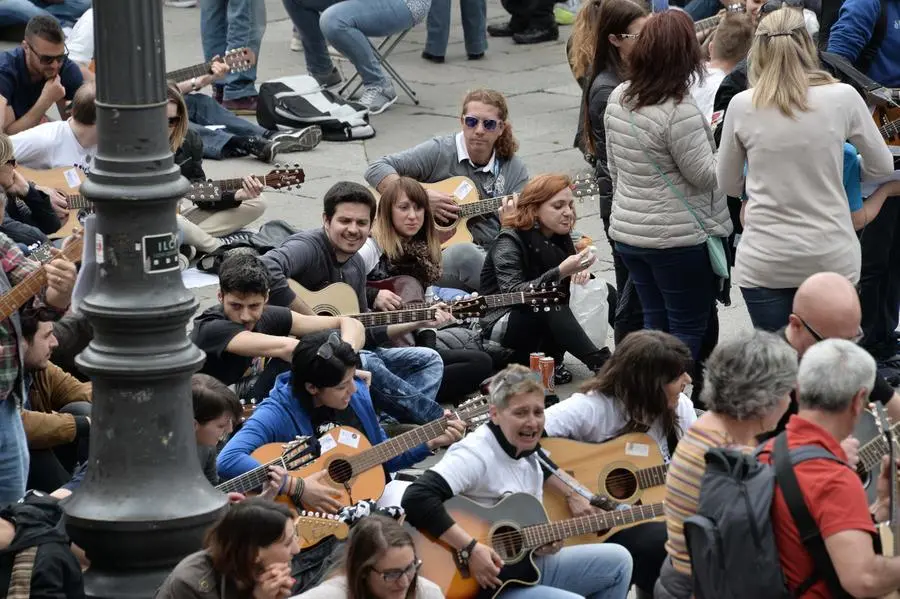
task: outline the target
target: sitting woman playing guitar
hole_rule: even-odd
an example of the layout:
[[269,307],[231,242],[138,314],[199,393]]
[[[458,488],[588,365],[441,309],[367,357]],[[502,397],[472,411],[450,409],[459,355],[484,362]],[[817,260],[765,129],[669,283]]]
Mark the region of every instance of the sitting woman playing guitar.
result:
[[409,532],[400,524],[393,519],[378,515],[372,515],[364,518],[353,527],[343,553],[341,562],[322,584],[296,597],[295,599],[361,599],[365,598],[382,599],[443,599],[444,595],[438,586],[417,574],[422,562],[418,558]]
[[[441,275],[441,250],[426,190],[416,181],[408,177],[401,177],[388,186],[379,201],[371,236],[358,253],[363,257],[369,281],[385,281],[398,277],[397,289],[380,289],[374,301],[374,309],[387,311],[401,309],[406,304],[424,301],[424,290],[435,283]],[[437,349],[444,363],[444,373],[436,400],[441,403],[456,403],[467,394],[477,390],[479,386],[493,371],[493,363],[490,356],[484,352],[475,350],[445,350],[434,347],[434,329],[423,329],[414,335],[417,344]]]
[[[226,244],[238,240],[232,234],[260,217],[265,209],[265,202],[259,197],[263,189],[262,183],[253,175],[244,176],[242,189],[235,191],[222,191],[219,197],[198,201],[178,215],[178,225],[184,235],[184,245],[188,247],[187,258],[192,258],[198,253],[209,253]],[[183,176],[193,183],[207,181],[202,167],[203,143],[198,134],[188,128],[187,106],[176,84],[170,83],[167,87],[167,111],[170,145]]]
[[[680,437],[686,432],[697,418],[692,402],[682,391],[692,380],[688,373],[692,366],[690,351],[684,343],[668,333],[652,330],[632,332],[624,339],[597,375],[583,384],[581,391],[547,409],[545,429],[549,437],[559,437],[590,443],[601,443],[628,433],[645,432],[657,443],[664,461],[668,462]],[[634,583],[647,597],[651,596],[665,555],[666,528],[663,522],[648,522],[618,532],[608,539],[629,549],[634,559]],[[591,511],[586,499],[577,493],[569,493],[566,498],[569,508],[576,513]]]
[[[458,567],[466,569],[482,588],[496,591],[504,582],[503,561],[494,549],[482,543],[451,517],[443,504],[452,497],[460,495],[484,504],[493,504],[509,493],[527,493],[540,500],[545,480],[557,491],[565,494],[567,486],[554,476],[546,474],[539,461],[539,443],[544,425],[544,390],[536,378],[525,366],[513,365],[495,375],[490,388],[490,422],[480,427],[449,449],[440,462],[427,471],[407,489],[402,502],[409,523],[456,550]],[[529,587],[507,585],[498,593],[501,599],[524,598],[547,599],[594,598],[625,599],[630,585],[632,558],[624,548],[613,543],[591,544],[560,549],[560,544],[552,543],[534,550],[535,565],[541,573],[537,584]]]
[[[549,282],[561,283],[561,288],[568,289],[570,279],[577,284],[585,284],[591,276],[585,271],[597,260],[588,247],[577,254],[570,234],[576,220],[573,195],[570,189],[571,180],[566,175],[540,175],[531,180],[519,195],[516,207],[503,215],[503,228],[487,256],[481,275],[481,294],[520,292]],[[556,359],[556,384],[570,383],[572,376],[563,364],[562,359],[567,351],[594,370],[598,370],[610,356],[609,348],[598,349],[581,327],[568,306],[564,305],[558,310],[537,313],[527,306],[495,309],[481,321],[486,337],[513,351],[513,361],[527,365],[530,352],[543,352]]]
[[[336,332],[327,332],[304,335],[293,352],[291,371],[278,375],[274,388],[219,454],[217,461],[219,476],[229,479],[254,469],[261,465],[250,454],[267,443],[287,443],[298,436],[319,437],[333,428],[346,425],[358,429],[374,446],[388,439],[378,422],[366,383],[356,377],[359,358],[352,346],[341,340]],[[335,513],[341,506],[328,482],[329,470],[325,469],[305,479],[289,477],[283,493],[293,498],[296,505],[304,504],[313,510]],[[445,432],[435,439],[412,448],[383,464],[388,474],[410,466],[426,458],[434,449],[448,445],[462,437],[464,424],[457,420],[451,420]]]
[[290,563],[293,556],[300,551],[290,511],[286,506],[260,498],[253,498],[230,505],[221,520],[208,531],[204,544],[204,549],[188,556],[179,563],[157,592],[156,599],[203,599],[209,597],[225,598],[252,597],[256,599],[283,599],[289,596],[293,585]]

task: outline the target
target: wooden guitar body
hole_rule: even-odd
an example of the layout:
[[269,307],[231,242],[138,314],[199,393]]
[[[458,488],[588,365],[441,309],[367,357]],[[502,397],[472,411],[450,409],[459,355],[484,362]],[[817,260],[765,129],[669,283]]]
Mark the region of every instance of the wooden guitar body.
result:
[[[463,577],[456,565],[453,550],[448,545],[421,532],[407,524],[407,528],[413,537],[417,555],[423,564],[420,574],[439,585],[448,599],[489,599],[496,596],[508,585],[535,585],[539,580],[539,571],[533,560],[532,550],[516,551],[516,535],[512,534],[506,547],[509,553],[499,552],[505,562],[499,577],[504,583],[500,588],[493,590],[482,590],[474,578]],[[454,521],[475,538],[490,546],[489,538],[494,534],[514,533],[525,526],[548,522],[548,516],[538,501],[531,496],[514,493],[491,507],[458,496],[450,499],[444,504]]]
[[[665,469],[663,457],[656,442],[645,433],[633,433],[618,437],[604,443],[587,443],[561,438],[549,438],[541,440],[541,446],[560,469],[576,479],[594,494],[605,495],[618,502],[632,505],[658,503],[663,501],[665,493]],[[571,513],[564,498],[545,485],[543,500],[544,506],[552,521],[570,518]],[[613,530],[573,537],[566,541],[566,545],[574,545],[601,542],[625,526]]]
[[[69,195],[80,193],[79,186],[70,186],[65,174],[68,171],[74,171],[78,176],[81,183],[85,180],[85,174],[79,169],[74,167],[60,168],[45,170],[35,170],[20,166],[15,169],[27,180],[41,186],[57,189],[64,194]],[[58,239],[65,238],[73,234],[77,228],[81,227],[80,217],[81,210],[69,210],[68,216],[59,230],[48,236],[52,239]]]
[[[460,206],[473,203],[481,199],[476,186],[469,178],[462,176],[456,176],[439,182],[423,184],[425,188],[445,193],[453,197],[456,204]],[[442,245],[442,249],[458,243],[471,243],[473,238],[467,227],[468,218],[464,217],[450,223],[442,223],[435,218],[435,224]]]
[[874,109],[873,116],[875,122],[882,136],[890,146],[900,146],[900,107],[889,107],[879,106]]
[[292,279],[288,279],[288,284],[298,297],[305,302],[316,315],[322,315],[333,316],[353,314],[360,312],[358,296],[351,286],[345,283],[333,283],[319,291],[309,291]]

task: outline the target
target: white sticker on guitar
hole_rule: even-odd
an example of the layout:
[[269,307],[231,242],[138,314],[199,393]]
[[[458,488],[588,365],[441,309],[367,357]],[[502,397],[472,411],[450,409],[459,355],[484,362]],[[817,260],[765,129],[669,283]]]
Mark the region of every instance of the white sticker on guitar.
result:
[[74,168],[64,171],[64,176],[69,187],[74,188],[79,187],[81,183],[81,179],[77,169]]
[[102,264],[105,262],[104,245],[103,239],[102,235],[98,234],[95,237],[95,260],[97,264]]
[[333,437],[332,433],[328,433],[319,438],[320,450],[320,456],[323,455],[337,447],[337,443]]
[[627,456],[642,457],[649,457],[649,445],[641,443],[627,442],[625,448],[625,453]]
[[467,181],[462,181],[453,192],[453,196],[460,200],[465,199],[468,194],[473,190],[473,186]]
[[359,444],[359,435],[344,429],[341,429],[339,434],[338,443],[348,446],[352,448],[358,448]]

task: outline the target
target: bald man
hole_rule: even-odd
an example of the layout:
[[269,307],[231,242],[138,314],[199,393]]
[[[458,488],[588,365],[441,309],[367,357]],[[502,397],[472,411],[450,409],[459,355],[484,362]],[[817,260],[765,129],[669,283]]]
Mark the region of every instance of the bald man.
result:
[[[823,272],[811,276],[802,283],[795,295],[788,324],[781,333],[790,345],[802,356],[814,344],[825,339],[845,339],[856,343],[862,338],[861,319],[861,308],[857,292],[850,281],[837,273]],[[879,373],[870,394],[870,401],[877,401],[883,404],[894,421],[900,423],[900,397]],[[792,398],[791,405],[775,432],[783,430],[790,414],[797,412],[797,402]]]

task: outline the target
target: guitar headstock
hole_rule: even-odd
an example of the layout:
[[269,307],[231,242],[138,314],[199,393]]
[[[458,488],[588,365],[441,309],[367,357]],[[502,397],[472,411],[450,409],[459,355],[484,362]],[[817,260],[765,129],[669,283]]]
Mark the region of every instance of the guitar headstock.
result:
[[565,300],[565,294],[560,291],[557,282],[549,282],[536,287],[532,287],[523,293],[524,300],[524,304],[531,307],[534,312],[544,311],[550,311],[551,308],[558,308]]
[[282,459],[287,470],[295,470],[313,461],[316,453],[314,444],[311,444],[311,437],[307,436],[302,436],[284,445],[282,453]]
[[596,178],[593,172],[588,171],[577,174],[572,180],[570,188],[575,198],[582,202],[588,199],[594,199],[599,197],[599,187],[597,183]]
[[447,305],[447,310],[451,312],[454,317],[461,320],[472,318],[480,318],[484,316],[489,308],[485,296],[476,296],[454,300]]
[[35,244],[29,247],[30,252],[28,256],[29,258],[42,264],[48,262],[53,259],[53,254],[51,250],[55,247],[50,241],[39,245]]
[[286,165],[278,165],[263,178],[263,182],[265,186],[275,189],[289,189],[301,185],[305,180],[305,174],[302,168],[297,163],[292,166]]
[[478,395],[460,404],[454,412],[458,418],[469,425],[474,421],[481,422],[484,417],[488,414],[490,408],[489,397],[485,395]]
[[219,59],[226,64],[231,72],[242,72],[251,68],[256,62],[256,55],[252,50],[246,47],[242,47],[226,51],[225,55]]
[[296,534],[302,547],[308,547],[314,545],[328,536],[334,536],[338,539],[345,539],[349,533],[349,526],[335,515],[302,510],[296,518],[294,524]]
[[221,188],[213,181],[208,181],[204,182],[199,182],[192,184],[191,189],[186,196],[187,199],[193,202],[204,201],[218,201],[221,197]]

